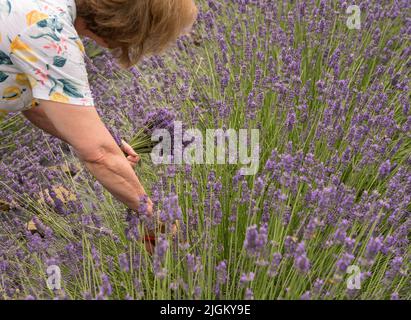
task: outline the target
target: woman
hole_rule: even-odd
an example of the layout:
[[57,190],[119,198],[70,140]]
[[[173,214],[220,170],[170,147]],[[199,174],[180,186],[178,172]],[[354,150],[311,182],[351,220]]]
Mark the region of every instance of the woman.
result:
[[[112,49],[122,65],[126,67],[136,64],[143,56],[160,53],[176,40],[179,36],[189,30],[196,18],[197,10],[193,0],[0,0],[0,113],[21,112],[36,126],[70,144],[92,174],[119,200],[133,210],[138,211],[139,201],[146,193],[132,167],[138,162],[139,157],[129,145],[125,143],[119,148],[96,112],[88,82],[84,59],[85,51],[79,36],[86,36],[93,39],[101,46]],[[149,213],[152,213],[152,205],[149,199]]]

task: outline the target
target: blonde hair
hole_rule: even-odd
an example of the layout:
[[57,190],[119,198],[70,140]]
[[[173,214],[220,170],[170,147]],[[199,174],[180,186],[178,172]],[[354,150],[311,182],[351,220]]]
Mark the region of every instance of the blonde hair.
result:
[[161,53],[177,40],[179,36],[191,29],[198,12],[193,0],[76,0],[77,6],[78,16],[84,19],[88,29],[104,40],[108,44],[110,49],[117,49],[117,57],[120,63],[127,67],[136,64],[143,56]]

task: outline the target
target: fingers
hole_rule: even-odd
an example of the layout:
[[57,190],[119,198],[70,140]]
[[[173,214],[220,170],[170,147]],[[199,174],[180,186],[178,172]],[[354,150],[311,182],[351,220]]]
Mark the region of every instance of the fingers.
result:
[[127,155],[127,159],[133,168],[140,162],[141,158],[134,150],[130,145],[123,140],[122,141],[121,150]]
[[155,247],[155,243],[154,243],[150,241],[144,241],[144,244],[147,251],[149,255],[153,255],[154,253]]
[[121,147],[122,151],[131,156],[138,157],[139,157],[138,155],[130,145],[123,140],[122,141],[122,145]]
[[127,159],[132,167],[134,168],[140,161],[141,160],[139,156],[136,157],[132,156],[128,156]]
[[[145,232],[146,236],[142,240],[149,255],[153,255],[155,250],[156,242],[156,232],[151,231],[146,228]],[[174,239],[176,237],[178,233],[180,228],[180,224],[178,220],[177,221],[176,219],[175,224],[173,224],[171,228],[170,233]],[[159,223],[160,227],[157,231],[160,233],[164,233],[166,232],[164,223]],[[149,239],[152,238],[154,239]]]
[[149,197],[147,204],[147,215],[149,216],[153,216],[153,203],[151,199]]

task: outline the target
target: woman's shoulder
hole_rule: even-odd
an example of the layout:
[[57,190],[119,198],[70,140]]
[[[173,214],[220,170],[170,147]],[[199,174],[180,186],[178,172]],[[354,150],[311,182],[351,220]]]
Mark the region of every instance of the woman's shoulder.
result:
[[[37,9],[41,12],[50,16],[56,16],[60,18],[69,20],[72,23],[74,23],[76,16],[76,5],[75,0],[29,0],[35,2],[38,7]],[[12,0],[15,1],[20,1],[18,0]]]
[[52,23],[65,25],[66,29],[74,26],[74,22],[76,18],[76,9],[75,0],[0,0],[0,49],[3,51],[7,51],[7,43],[11,43],[15,38],[33,26],[37,25],[41,26],[45,24],[49,25]]
[[76,11],[75,0],[27,0],[23,1],[19,0],[0,0],[0,29],[2,34],[7,34],[7,36],[13,38],[26,28],[41,21],[51,18],[57,19],[68,24],[74,24],[76,16]]

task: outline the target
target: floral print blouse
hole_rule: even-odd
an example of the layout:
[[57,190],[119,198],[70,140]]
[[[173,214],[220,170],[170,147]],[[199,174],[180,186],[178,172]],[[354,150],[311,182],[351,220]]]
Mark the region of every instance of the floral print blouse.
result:
[[38,99],[47,100],[77,105],[92,106],[93,100],[88,81],[84,58],[85,53],[83,45],[74,27],[76,12],[75,0],[0,0],[0,116],[6,113],[26,110],[35,106]]

